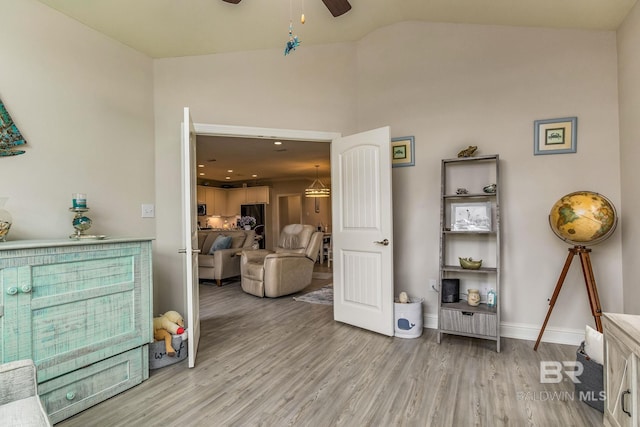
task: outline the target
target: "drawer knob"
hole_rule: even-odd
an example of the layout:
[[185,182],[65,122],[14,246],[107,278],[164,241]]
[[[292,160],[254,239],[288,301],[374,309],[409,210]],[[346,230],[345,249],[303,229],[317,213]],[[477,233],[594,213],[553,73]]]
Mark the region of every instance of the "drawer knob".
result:
[[17,294],[18,290],[17,287],[9,287],[7,290],[7,294],[9,295],[13,295]]
[[66,395],[66,399],[70,401],[74,399],[75,397],[75,393],[73,392],[68,392]]
[[21,291],[24,293],[29,293],[33,290],[32,289],[31,285],[24,285],[21,287]]

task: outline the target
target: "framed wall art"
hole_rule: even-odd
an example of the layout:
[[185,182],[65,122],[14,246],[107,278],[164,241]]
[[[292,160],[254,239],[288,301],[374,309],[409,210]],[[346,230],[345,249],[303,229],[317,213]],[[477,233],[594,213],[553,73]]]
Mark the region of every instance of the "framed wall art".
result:
[[534,121],[534,155],[551,154],[576,153],[577,148],[577,117],[562,118]]
[[475,232],[484,231],[488,232],[492,230],[491,221],[491,202],[480,202],[476,203],[451,203],[451,231],[460,231]]
[[392,167],[398,167],[413,166],[415,165],[414,150],[414,136],[405,136],[407,137],[392,138],[391,143]]

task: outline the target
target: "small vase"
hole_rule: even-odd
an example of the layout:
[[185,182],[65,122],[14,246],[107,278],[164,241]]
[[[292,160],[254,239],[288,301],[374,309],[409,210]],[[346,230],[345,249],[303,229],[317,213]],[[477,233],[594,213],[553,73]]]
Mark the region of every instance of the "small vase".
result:
[[5,204],[8,199],[7,197],[0,197],[0,242],[4,242],[12,224],[12,216],[8,211],[3,208]]
[[245,225],[244,228],[246,230],[251,230],[251,226],[249,225]]
[[469,289],[468,292],[468,300],[467,298],[468,305],[473,306],[478,306],[480,303],[480,297],[479,290],[477,289]]

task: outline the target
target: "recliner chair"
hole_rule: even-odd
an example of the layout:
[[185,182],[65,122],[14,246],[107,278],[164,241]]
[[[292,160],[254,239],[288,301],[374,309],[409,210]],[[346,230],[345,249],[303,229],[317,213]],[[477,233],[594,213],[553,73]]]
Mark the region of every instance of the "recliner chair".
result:
[[323,233],[315,231],[312,225],[290,224],[284,227],[280,234],[278,244],[274,251],[263,250],[243,251],[241,261],[241,285],[244,292],[260,297],[277,297],[294,293],[303,289],[311,283],[314,265],[322,242]]

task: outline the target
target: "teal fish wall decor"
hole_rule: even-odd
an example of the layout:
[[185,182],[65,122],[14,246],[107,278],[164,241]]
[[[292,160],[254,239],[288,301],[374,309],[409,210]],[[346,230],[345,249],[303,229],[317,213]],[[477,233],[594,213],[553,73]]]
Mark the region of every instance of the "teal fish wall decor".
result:
[[25,154],[25,150],[14,150],[13,147],[26,144],[26,141],[14,123],[5,107],[1,99],[0,102],[0,157],[5,156],[11,156]]

